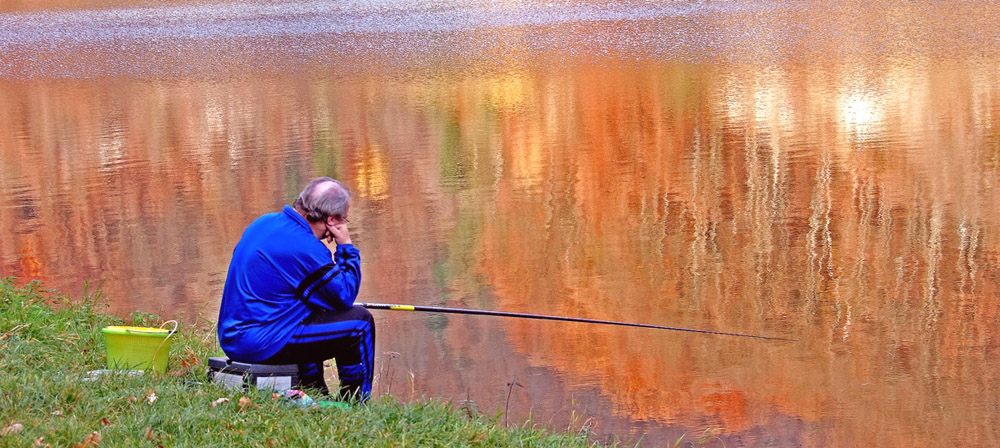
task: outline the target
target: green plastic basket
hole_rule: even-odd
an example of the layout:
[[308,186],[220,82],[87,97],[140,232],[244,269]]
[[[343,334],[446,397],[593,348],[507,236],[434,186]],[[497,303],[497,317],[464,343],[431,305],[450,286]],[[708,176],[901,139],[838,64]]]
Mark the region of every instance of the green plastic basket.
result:
[[105,336],[107,348],[107,364],[109,369],[118,370],[146,370],[151,369],[161,373],[165,373],[172,337],[176,332],[176,321],[175,326],[173,330],[158,328],[120,326],[111,326],[103,328],[102,332]]

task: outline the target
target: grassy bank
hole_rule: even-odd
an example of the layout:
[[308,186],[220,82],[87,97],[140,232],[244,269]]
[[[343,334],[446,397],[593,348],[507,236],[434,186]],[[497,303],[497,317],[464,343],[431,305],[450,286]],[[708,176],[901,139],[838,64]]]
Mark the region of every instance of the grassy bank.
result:
[[343,409],[307,409],[294,407],[263,392],[240,393],[221,389],[205,381],[205,359],[220,353],[212,328],[183,327],[172,346],[168,373],[137,376],[107,376],[94,381],[82,381],[88,371],[105,367],[106,357],[101,328],[108,325],[159,326],[157,317],[140,313],[123,320],[101,313],[102,298],[93,295],[75,300],[41,289],[35,284],[19,287],[11,279],[0,280],[0,435],[0,446],[268,446],[592,446],[584,434],[550,434],[529,426],[505,428],[501,418],[473,415],[442,402],[399,403],[390,397],[378,397],[366,405]]

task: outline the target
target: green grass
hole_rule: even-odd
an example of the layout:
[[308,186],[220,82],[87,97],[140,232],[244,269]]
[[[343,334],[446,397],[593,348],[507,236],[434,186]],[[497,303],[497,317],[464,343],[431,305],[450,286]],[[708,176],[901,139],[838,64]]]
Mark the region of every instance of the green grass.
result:
[[[553,434],[527,424],[505,428],[502,416],[477,415],[436,399],[404,404],[387,395],[348,409],[303,409],[272,399],[270,392],[244,393],[221,389],[205,381],[207,356],[220,354],[211,324],[183,326],[172,346],[168,373],[136,376],[113,375],[91,382],[81,381],[89,370],[105,368],[105,350],[101,328],[108,325],[159,326],[159,317],[139,312],[123,320],[102,313],[104,300],[98,292],[74,301],[56,292],[42,290],[36,282],[20,287],[10,279],[1,279],[0,284],[0,424],[0,446],[82,446],[99,437],[101,447],[182,446],[346,446],[369,447],[424,446],[594,446],[585,433]],[[230,401],[212,406],[219,398],[226,398]]]

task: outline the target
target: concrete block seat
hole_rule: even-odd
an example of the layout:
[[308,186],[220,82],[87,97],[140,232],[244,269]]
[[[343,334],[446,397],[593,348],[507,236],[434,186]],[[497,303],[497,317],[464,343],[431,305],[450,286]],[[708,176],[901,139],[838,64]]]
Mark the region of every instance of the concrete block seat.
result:
[[299,381],[297,364],[274,365],[237,362],[225,357],[209,357],[208,362],[208,379],[223,387],[246,390],[254,388],[264,390],[272,390],[279,392],[298,387]]

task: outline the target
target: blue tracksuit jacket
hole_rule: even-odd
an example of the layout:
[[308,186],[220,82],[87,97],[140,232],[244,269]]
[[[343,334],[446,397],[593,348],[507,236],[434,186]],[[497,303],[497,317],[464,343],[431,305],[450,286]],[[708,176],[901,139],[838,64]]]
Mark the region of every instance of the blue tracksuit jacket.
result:
[[306,220],[288,205],[281,212],[262,215],[247,228],[235,248],[224,287],[218,322],[218,336],[222,348],[231,359],[243,362],[260,362],[274,355],[289,341],[296,326],[315,309],[343,310],[352,306],[357,296],[361,278],[359,251],[352,245],[338,245],[332,261],[330,250],[314,235]]

